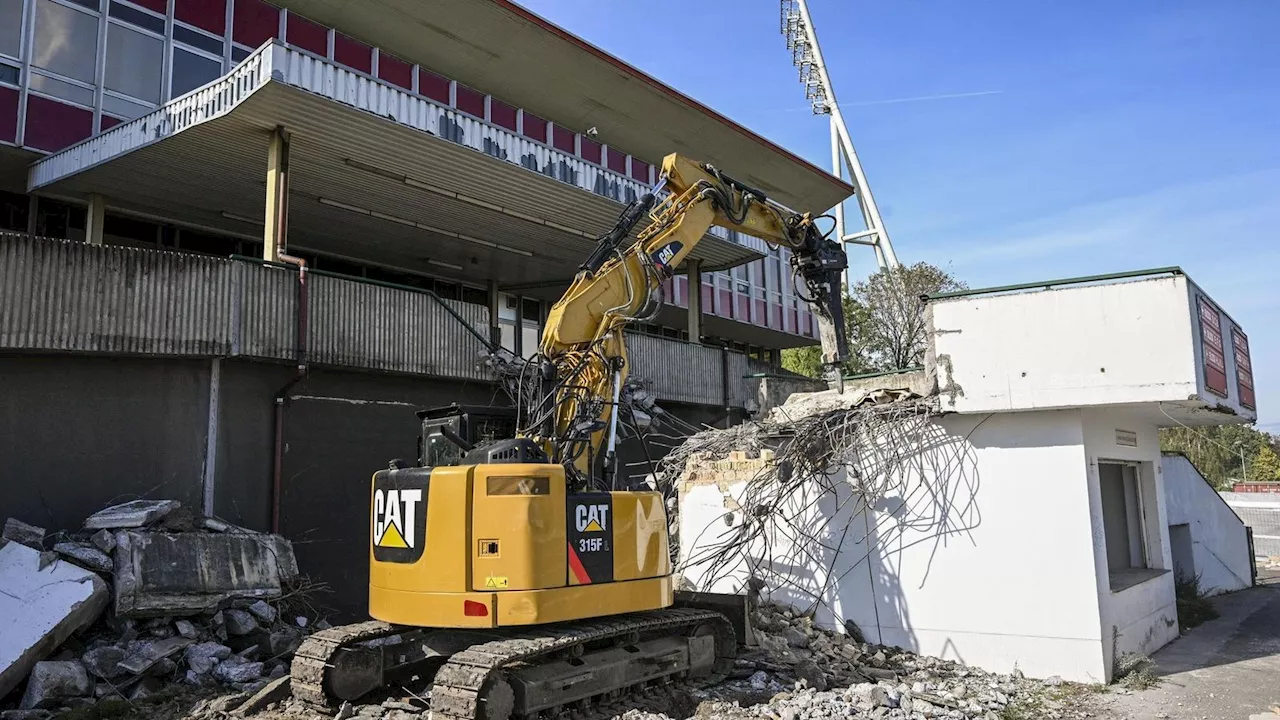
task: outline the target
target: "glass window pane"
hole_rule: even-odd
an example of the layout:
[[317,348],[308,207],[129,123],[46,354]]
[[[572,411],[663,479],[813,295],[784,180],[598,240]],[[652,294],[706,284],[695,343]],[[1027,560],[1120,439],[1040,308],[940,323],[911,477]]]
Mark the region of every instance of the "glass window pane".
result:
[[15,58],[20,56],[23,9],[24,0],[0,0],[0,53]]
[[163,41],[112,22],[108,27],[105,84],[107,89],[158,104],[160,99],[162,72]]
[[221,61],[215,60],[174,47],[171,97],[176,98],[217,79],[222,75],[222,68]]
[[165,29],[165,19],[124,5],[113,1],[110,5],[109,12],[110,16],[152,31],[163,34]]
[[19,85],[21,73],[20,68],[15,65],[11,65],[7,63],[0,63],[0,83],[6,83],[15,86]]
[[237,46],[232,46],[232,59],[233,63],[238,64],[247,58],[251,53],[251,51]]
[[90,83],[95,81],[98,18],[47,0],[36,0],[36,23],[32,59],[35,66],[75,79]]
[[108,114],[127,120],[131,120],[151,112],[154,108],[149,106],[104,94],[102,99],[103,111]]
[[85,88],[63,81],[41,75],[37,73],[31,73],[30,82],[30,88],[42,93],[91,107],[93,103],[93,90]]
[[214,54],[221,55],[223,51],[223,42],[222,38],[215,37],[193,30],[175,24],[173,32],[174,40]]
[[527,359],[532,357],[539,349],[540,338],[541,334],[539,328],[535,325],[529,325],[527,324],[522,327],[522,356]]

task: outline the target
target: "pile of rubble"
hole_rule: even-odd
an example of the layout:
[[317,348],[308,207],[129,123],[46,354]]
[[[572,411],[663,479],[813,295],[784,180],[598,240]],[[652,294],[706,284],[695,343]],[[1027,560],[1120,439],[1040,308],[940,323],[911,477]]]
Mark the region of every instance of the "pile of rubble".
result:
[[286,595],[299,579],[291,544],[280,536],[255,532],[190,512],[176,501],[136,501],[107,508],[87,518],[81,532],[52,534],[11,517],[5,524],[0,546],[0,715],[5,720],[40,720],[65,709],[91,705],[105,698],[141,701],[168,687],[225,688],[251,693],[286,675],[292,654],[316,623],[298,611]]
[[849,626],[847,634],[830,632],[814,625],[810,617],[786,607],[765,604],[753,612],[753,630],[758,646],[741,651],[731,680],[718,686],[694,693],[691,707],[658,711],[637,709],[618,716],[622,720],[669,720],[692,717],[702,720],[744,720],[748,718],[769,718],[773,720],[814,720],[836,718],[994,720],[1014,713],[1048,719],[1086,717],[1089,711],[1078,707],[1073,699],[1079,689],[1057,678],[1031,680],[1019,673],[995,674],[941,659],[916,655],[901,649],[870,645],[858,640],[857,627]]

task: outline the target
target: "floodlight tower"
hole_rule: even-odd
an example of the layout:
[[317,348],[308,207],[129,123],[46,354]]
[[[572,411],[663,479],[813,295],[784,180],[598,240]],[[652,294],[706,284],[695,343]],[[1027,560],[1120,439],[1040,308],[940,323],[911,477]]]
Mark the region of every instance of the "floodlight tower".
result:
[[880,268],[893,268],[899,265],[842,115],[822,56],[814,26],[805,0],[781,0],[781,30],[785,38],[814,114],[830,115],[830,122],[833,175],[844,179],[847,172],[862,214],[864,230],[847,232],[843,202],[835,207],[836,233],[842,243],[873,246]]

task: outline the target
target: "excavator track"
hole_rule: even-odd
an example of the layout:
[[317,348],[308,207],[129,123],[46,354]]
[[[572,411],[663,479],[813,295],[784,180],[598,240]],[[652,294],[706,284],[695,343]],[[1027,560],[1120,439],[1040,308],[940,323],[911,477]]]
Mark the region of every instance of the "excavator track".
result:
[[[528,718],[576,716],[582,718],[596,717],[599,711],[623,705],[634,695],[640,698],[665,690],[672,681],[708,685],[722,680],[732,668],[737,643],[733,627],[723,615],[712,611],[678,608],[522,629],[493,630],[495,637],[452,654],[435,675],[430,704],[433,720],[511,720]],[[696,633],[713,635],[715,659],[709,672],[697,678],[687,678],[687,668],[678,667],[665,675],[655,659],[654,670],[638,682],[612,685],[603,691],[586,697],[572,689],[572,681],[565,681],[564,702],[527,711],[520,709],[505,675],[582,652],[582,647],[623,647],[646,638],[681,637]],[[292,671],[294,696],[320,708],[335,703],[330,691],[335,681],[335,657],[342,649],[380,638],[417,630],[374,621],[325,630],[310,637],[296,653]]]

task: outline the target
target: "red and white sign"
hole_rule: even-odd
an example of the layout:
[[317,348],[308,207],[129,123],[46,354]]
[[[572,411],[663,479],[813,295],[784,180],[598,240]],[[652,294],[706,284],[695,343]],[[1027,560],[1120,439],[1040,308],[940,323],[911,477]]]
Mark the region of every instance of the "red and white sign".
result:
[[1198,306],[1201,324],[1202,346],[1206,389],[1223,398],[1228,397],[1223,337],[1221,326],[1221,317],[1218,309],[1203,296],[1198,296]]
[[1242,406],[1251,410],[1256,410],[1256,404],[1247,336],[1237,328],[1232,327],[1232,333],[1233,345],[1237,376],[1239,400]]

